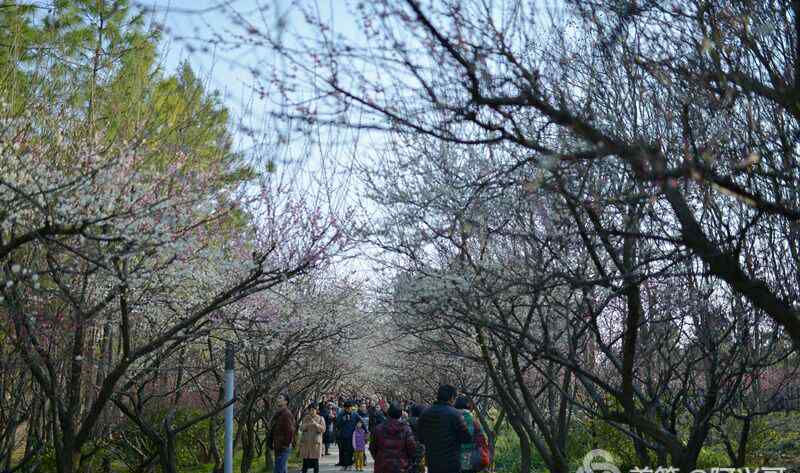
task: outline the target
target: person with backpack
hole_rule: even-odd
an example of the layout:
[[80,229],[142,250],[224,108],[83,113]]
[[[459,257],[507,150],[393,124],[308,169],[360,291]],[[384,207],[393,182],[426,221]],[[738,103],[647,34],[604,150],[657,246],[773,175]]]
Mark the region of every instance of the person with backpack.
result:
[[461,396],[456,399],[454,407],[463,413],[465,423],[472,437],[472,442],[461,445],[460,465],[461,473],[476,473],[488,467],[490,462],[488,447],[488,441],[479,420],[472,412],[474,405],[467,397]]
[[402,410],[396,403],[391,403],[387,411],[388,420],[374,428],[370,437],[369,449],[374,459],[374,473],[408,473],[416,451],[416,441],[409,425],[400,421]]

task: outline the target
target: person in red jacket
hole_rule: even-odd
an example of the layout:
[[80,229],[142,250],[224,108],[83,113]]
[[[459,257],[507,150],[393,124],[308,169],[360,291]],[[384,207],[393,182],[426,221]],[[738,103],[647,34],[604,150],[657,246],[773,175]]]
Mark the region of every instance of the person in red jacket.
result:
[[374,473],[407,473],[416,452],[416,441],[409,425],[400,421],[402,410],[396,403],[392,403],[387,412],[389,419],[378,426],[372,431],[369,444],[369,448],[374,460]]

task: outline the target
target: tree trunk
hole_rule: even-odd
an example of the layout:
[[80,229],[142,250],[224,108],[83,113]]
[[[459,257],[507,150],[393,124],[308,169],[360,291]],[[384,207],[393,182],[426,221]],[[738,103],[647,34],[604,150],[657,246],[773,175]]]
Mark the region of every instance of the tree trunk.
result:
[[165,440],[161,455],[162,459],[162,467],[164,473],[178,473],[176,449],[177,449],[176,434],[172,425],[176,414],[176,410],[172,409],[163,421],[164,439]]
[[520,473],[528,473],[532,471],[532,452],[530,442],[527,437],[525,435],[519,436],[520,446]]
[[42,440],[39,434],[39,429],[41,412],[43,408],[41,399],[38,395],[36,388],[34,386],[34,398],[31,404],[31,415],[29,419],[27,433],[25,452],[25,456],[31,453],[34,449]]
[[274,471],[274,460],[271,448],[271,446],[266,446],[264,449],[265,467],[265,471]]
[[210,419],[208,433],[209,448],[209,452],[214,463],[212,471],[214,473],[223,473],[223,467],[220,455],[218,448],[216,436],[217,428],[217,422],[215,422],[215,419]]
[[71,443],[65,443],[61,449],[60,454],[57,454],[57,473],[78,473],[80,464],[80,452],[74,452]]
[[173,405],[176,406],[180,403],[181,397],[183,390],[181,387],[183,380],[185,368],[186,348],[182,347],[179,352],[178,371],[176,378],[175,385],[175,394],[173,402]]
[[260,389],[255,388],[248,393],[242,406],[239,429],[236,433],[240,435],[242,453],[241,468],[240,473],[249,473],[252,467],[252,464],[257,455],[256,451],[257,441],[257,429],[259,416],[256,412]]
[[8,432],[8,437],[6,441],[7,448],[3,455],[5,459],[3,467],[4,471],[10,470],[11,468],[12,457],[15,449],[16,439],[16,435],[17,427],[16,422],[14,418],[9,419]]
[[253,430],[248,421],[248,425],[243,426],[244,430],[241,437],[242,457],[240,467],[240,473],[249,473],[251,469],[254,458],[254,439]]
[[740,436],[738,448],[736,457],[734,461],[734,467],[739,468],[744,467],[746,462],[747,446],[748,441],[751,427],[751,419],[748,417],[746,417],[743,422],[742,430]]
[[[651,462],[647,447],[642,441],[636,438],[632,439],[635,451],[639,459],[640,464],[645,465],[650,465]],[[642,433],[637,431],[638,435]]]

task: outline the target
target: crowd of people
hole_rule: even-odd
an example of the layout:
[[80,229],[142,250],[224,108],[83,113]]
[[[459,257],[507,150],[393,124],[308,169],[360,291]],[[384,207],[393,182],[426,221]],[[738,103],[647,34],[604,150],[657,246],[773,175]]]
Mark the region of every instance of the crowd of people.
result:
[[339,399],[309,404],[296,427],[294,421],[295,417],[288,408],[289,397],[282,394],[277,399],[278,410],[272,418],[269,435],[270,445],[275,453],[275,473],[287,473],[288,459],[295,443],[295,434],[299,429],[299,450],[303,461],[302,472],[312,471],[319,473],[319,458],[330,454],[331,445],[336,444],[338,448],[338,466],[343,470],[363,471],[366,466],[368,448],[374,461],[374,473],[476,473],[487,468],[490,463],[488,444],[485,433],[474,411],[474,404],[465,396],[458,397],[456,388],[449,385],[441,385],[437,391],[436,402],[429,406],[408,401],[404,403],[380,401]]

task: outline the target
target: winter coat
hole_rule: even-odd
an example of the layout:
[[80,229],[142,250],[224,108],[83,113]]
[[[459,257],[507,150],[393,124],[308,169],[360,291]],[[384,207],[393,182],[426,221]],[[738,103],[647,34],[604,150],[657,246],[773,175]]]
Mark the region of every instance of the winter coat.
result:
[[369,449],[374,460],[374,473],[407,473],[413,460],[416,450],[416,442],[410,427],[406,424],[396,419],[390,419],[374,428],[370,438]]
[[373,407],[369,414],[369,426],[374,430],[377,426],[386,421],[384,414],[382,413],[380,409]]
[[269,435],[270,445],[276,453],[291,447],[294,441],[295,425],[294,416],[286,407],[275,413],[271,421],[270,436]]
[[365,430],[369,431],[371,426],[370,421],[370,417],[368,412],[357,411],[356,414],[361,418],[364,425]]
[[425,469],[424,464],[425,447],[423,443],[419,441],[418,430],[418,425],[419,417],[409,417],[408,423],[417,442],[416,452],[412,461],[413,468],[411,470],[412,472],[424,472]]
[[472,452],[475,447],[474,439],[480,435],[485,435],[482,427],[478,419],[474,417],[469,410],[466,409],[462,411],[466,425],[473,439],[469,442],[461,445],[461,471],[467,471],[472,469],[471,460]]
[[323,441],[328,444],[334,442],[333,434],[334,430],[334,417],[330,410],[326,409],[320,410],[320,415],[324,420],[326,429],[323,435]]
[[361,418],[355,413],[349,413],[344,411],[337,417],[336,421],[337,439],[341,442],[350,442],[357,422]]
[[418,436],[418,425],[419,417],[409,417],[408,422],[409,425],[416,439]]
[[333,419],[333,415],[331,412],[328,408],[324,408],[319,410],[319,415],[324,419],[326,426],[326,430],[330,422],[331,424]]
[[461,444],[470,443],[472,438],[464,420],[462,412],[443,402],[438,402],[424,411],[420,417],[417,425],[418,439],[425,445],[426,453],[426,460],[429,473],[452,473],[460,471],[460,460]]
[[368,431],[362,428],[356,428],[353,434],[352,440],[353,446],[354,451],[365,451],[368,435]]
[[311,416],[307,415],[300,421],[300,442],[299,446],[300,454],[303,459],[319,459],[322,447],[322,436],[325,430],[325,426],[324,419],[318,415]]

